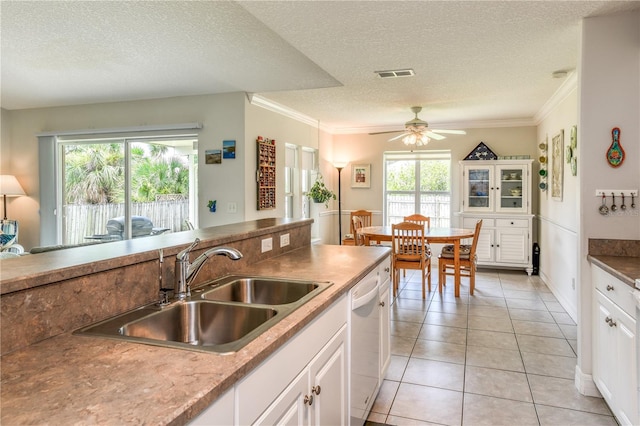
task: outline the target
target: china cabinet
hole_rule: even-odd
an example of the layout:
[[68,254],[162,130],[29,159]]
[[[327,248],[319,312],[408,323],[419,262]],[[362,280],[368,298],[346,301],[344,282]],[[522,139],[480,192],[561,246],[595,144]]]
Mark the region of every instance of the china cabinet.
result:
[[466,160],[460,162],[462,192],[461,210],[459,214],[464,228],[473,228],[478,219],[482,219],[483,223],[477,247],[478,265],[495,267],[520,267],[525,269],[530,276],[533,271],[531,248],[532,223],[531,204],[531,169],[533,160]]

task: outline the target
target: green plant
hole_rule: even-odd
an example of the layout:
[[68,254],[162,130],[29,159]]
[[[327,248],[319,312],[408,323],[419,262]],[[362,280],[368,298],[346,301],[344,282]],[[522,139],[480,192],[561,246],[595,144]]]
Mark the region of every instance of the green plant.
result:
[[318,175],[316,180],[310,189],[305,195],[313,199],[314,202],[319,203],[324,203],[327,208],[329,203],[331,199],[335,200],[336,196],[334,192],[327,188],[323,181],[322,175]]

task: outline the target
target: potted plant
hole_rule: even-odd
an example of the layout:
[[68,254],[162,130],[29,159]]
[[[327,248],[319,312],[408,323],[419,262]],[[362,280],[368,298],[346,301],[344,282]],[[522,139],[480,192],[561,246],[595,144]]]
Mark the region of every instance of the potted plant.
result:
[[335,200],[336,196],[334,192],[327,188],[323,181],[322,175],[319,174],[315,182],[310,189],[305,195],[311,198],[314,202],[319,203],[324,203],[327,208],[328,204],[331,199]]

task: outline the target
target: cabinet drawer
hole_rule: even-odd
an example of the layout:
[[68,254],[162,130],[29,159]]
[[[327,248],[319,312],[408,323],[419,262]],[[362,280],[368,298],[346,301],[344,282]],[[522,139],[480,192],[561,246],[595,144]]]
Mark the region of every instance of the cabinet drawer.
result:
[[592,280],[595,286],[599,291],[622,309],[626,313],[636,320],[636,307],[633,295],[633,288],[600,268],[596,266],[592,266]]
[[508,227],[527,228],[528,226],[529,221],[528,220],[520,219],[496,219],[496,226],[499,227]]
[[495,227],[495,220],[493,219],[475,217],[475,218],[471,217],[467,217],[463,219],[463,228],[467,228],[474,229],[477,221],[480,219],[484,220],[483,221],[482,228]]

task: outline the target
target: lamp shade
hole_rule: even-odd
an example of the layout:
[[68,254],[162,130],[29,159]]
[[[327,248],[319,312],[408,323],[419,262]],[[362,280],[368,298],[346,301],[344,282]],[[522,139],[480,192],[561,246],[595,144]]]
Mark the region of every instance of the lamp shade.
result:
[[0,175],[0,195],[9,197],[22,196],[26,194],[18,181],[15,176],[11,175]]

